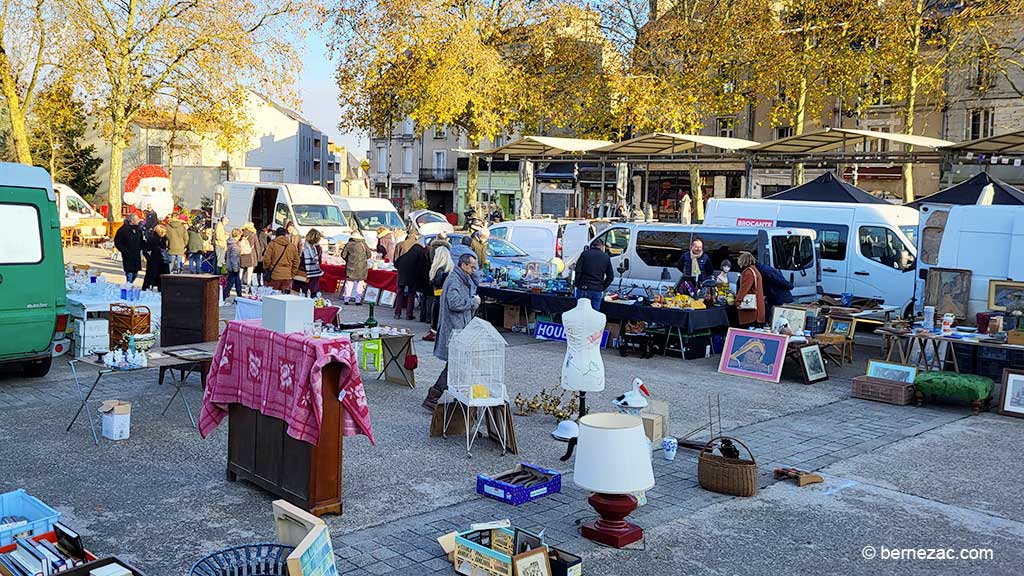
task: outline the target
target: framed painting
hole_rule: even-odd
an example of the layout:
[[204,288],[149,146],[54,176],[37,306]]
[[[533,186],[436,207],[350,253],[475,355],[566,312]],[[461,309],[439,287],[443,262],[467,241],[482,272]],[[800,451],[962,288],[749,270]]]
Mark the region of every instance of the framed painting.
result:
[[1004,369],[1002,380],[1002,392],[1000,402],[999,413],[1003,415],[1024,418],[1024,370],[1010,369]]
[[806,326],[806,320],[807,314],[805,310],[800,308],[793,308],[783,305],[772,307],[772,314],[771,325],[772,331],[777,333],[781,327],[782,323],[782,319],[784,319],[792,331],[792,333],[797,335],[802,334]]
[[914,366],[890,362],[874,360],[869,360],[866,375],[871,377],[900,382],[906,384],[913,384],[915,380],[918,368]]
[[822,352],[819,345],[816,344],[800,348],[800,352],[802,372],[805,384],[811,384],[823,381],[829,378],[822,355]]
[[513,576],[552,576],[547,546],[543,546],[512,557]]
[[1007,311],[1008,305],[1019,303],[1024,304],[1024,282],[1018,282],[1006,280],[989,280],[988,309],[995,311]]
[[379,305],[386,307],[394,307],[397,295],[395,291],[385,291],[380,291]]
[[379,288],[371,286],[366,286],[362,301],[366,303],[377,303],[381,293],[381,291]]
[[852,338],[855,321],[853,318],[843,318],[839,317],[835,318],[830,317],[828,320],[825,333],[830,335],[841,336],[848,338]]
[[967,318],[972,275],[970,270],[953,269],[932,267],[927,270],[923,306],[934,306],[936,311],[936,317],[940,319],[943,314],[952,313],[958,319],[962,320]]
[[779,383],[788,340],[788,336],[734,328],[729,328],[721,357],[718,371],[722,373]]

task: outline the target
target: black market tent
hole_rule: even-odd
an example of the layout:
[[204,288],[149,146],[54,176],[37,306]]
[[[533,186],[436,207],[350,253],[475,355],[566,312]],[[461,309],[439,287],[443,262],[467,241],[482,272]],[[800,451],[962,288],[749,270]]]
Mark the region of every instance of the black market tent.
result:
[[931,195],[920,198],[906,205],[910,207],[917,208],[926,203],[933,203],[957,205],[975,205],[985,186],[991,184],[994,189],[992,205],[1024,205],[1024,192],[990,176],[986,172],[981,172],[967,180],[951,187]]
[[831,172],[826,172],[820,176],[799,186],[776,193],[764,198],[772,200],[833,202],[873,204],[888,204],[890,203],[838,178]]

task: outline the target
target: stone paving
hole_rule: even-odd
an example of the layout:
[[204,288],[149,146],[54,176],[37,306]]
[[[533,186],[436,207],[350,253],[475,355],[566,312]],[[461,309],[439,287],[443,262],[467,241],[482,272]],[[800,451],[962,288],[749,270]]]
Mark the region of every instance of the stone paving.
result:
[[[333,536],[341,574],[409,574],[448,570],[452,568],[436,540],[436,536],[456,530],[466,530],[471,523],[508,518],[514,526],[536,532],[543,530],[548,541],[554,545],[584,556],[599,546],[577,535],[577,522],[595,517],[587,502],[587,494],[575,488],[568,473],[562,479],[562,492],[516,507],[485,498],[480,498],[420,515],[404,518],[401,522]],[[784,417],[728,431],[726,435],[738,438],[748,445],[758,461],[762,489],[776,482],[771,473],[776,467],[787,466],[816,471],[841,460],[866,453],[967,417],[964,411],[938,408],[914,409],[849,399]],[[648,530],[735,497],[708,492],[699,487],[697,479],[697,453],[681,448],[675,461],[666,461],[657,450],[653,458],[656,486],[646,493],[648,503],[631,515],[629,519]]]

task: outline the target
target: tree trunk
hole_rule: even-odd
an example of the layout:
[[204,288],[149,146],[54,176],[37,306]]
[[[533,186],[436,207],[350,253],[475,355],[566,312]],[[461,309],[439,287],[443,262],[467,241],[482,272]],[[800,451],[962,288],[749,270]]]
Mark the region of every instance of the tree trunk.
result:
[[[908,75],[908,85],[907,94],[903,109],[904,133],[908,135],[913,134],[916,105],[916,94],[919,82],[918,77],[919,68],[918,59],[920,48],[925,6],[925,0],[915,0],[914,6],[915,10],[915,18],[912,29],[912,37],[909,57],[910,67]],[[904,203],[914,201],[913,168],[912,163],[906,162],[902,168],[903,181],[904,186],[903,195]],[[908,145],[907,152],[912,151],[912,146]]]
[[115,134],[111,140],[111,149],[108,194],[108,204],[109,208],[108,217],[108,222],[114,222],[121,219],[122,197],[122,170],[123,154],[125,146],[123,138]]
[[[466,202],[466,210],[476,206],[478,198],[479,160],[478,156],[470,155],[468,164],[467,177],[467,186],[465,202]],[[479,134],[469,133],[468,138],[471,149],[478,149],[480,138]],[[487,215],[482,215],[482,219],[486,220]]]
[[[794,135],[802,135],[805,129],[808,85],[809,52],[813,48],[809,31],[805,28],[803,34],[802,52],[801,57],[803,64],[799,82],[799,86],[797,100],[797,108],[794,123]],[[801,162],[795,164],[792,173],[792,182],[793,186],[798,186],[804,183],[805,179],[805,164]]]
[[[695,206],[695,223],[702,223],[704,219],[704,206],[703,191],[701,183],[700,167],[695,164],[690,166],[689,173],[691,190],[693,194],[693,202]],[[680,202],[680,209],[682,208]]]
[[5,50],[0,46],[0,89],[8,106],[11,128],[11,135],[14,142],[17,161],[24,164],[32,165],[32,159],[28,133],[24,111],[18,92],[17,84],[11,70],[10,63]]

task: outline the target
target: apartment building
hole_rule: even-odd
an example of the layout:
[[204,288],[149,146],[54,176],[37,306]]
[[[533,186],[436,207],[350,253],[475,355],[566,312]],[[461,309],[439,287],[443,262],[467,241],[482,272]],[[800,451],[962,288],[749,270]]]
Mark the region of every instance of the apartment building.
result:
[[337,182],[340,166],[339,158],[330,150],[334,141],[301,115],[255,92],[250,92],[246,103],[248,115],[253,127],[245,154],[246,165],[259,166],[279,171],[283,182],[319,185],[334,193],[338,190]]
[[449,126],[427,128],[419,131],[411,117],[394,124],[391,135],[372,135],[370,139],[370,176],[372,181],[371,196],[389,198],[400,211],[409,211],[414,200],[423,199],[431,209],[443,213],[453,212],[456,204],[454,196],[456,177],[457,149],[464,149],[466,138],[459,130]]

